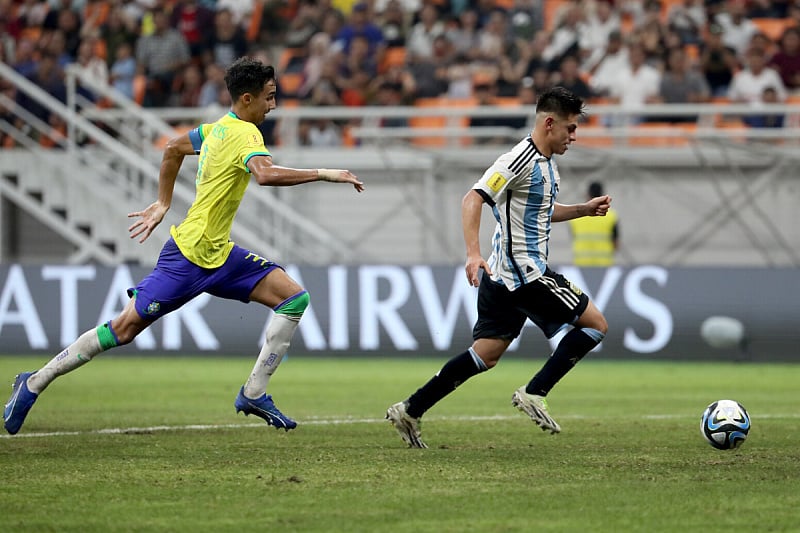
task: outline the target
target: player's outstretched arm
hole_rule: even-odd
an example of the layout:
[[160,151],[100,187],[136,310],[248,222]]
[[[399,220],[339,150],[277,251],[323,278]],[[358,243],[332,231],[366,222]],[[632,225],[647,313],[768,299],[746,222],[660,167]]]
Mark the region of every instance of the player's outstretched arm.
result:
[[131,238],[140,237],[139,242],[144,242],[163,219],[170,207],[176,179],[185,155],[194,154],[194,149],[188,132],[170,140],[164,150],[159,176],[159,191],[157,201],[141,211],[132,212],[128,214],[129,218],[139,218],[128,229]]
[[557,203],[555,204],[551,222],[561,222],[586,216],[605,216],[610,208],[611,197],[607,195],[596,197],[581,204],[572,204],[568,205]]
[[337,183],[348,183],[353,185],[357,192],[362,192],[364,188],[363,183],[353,174],[349,170],[329,169],[297,169],[273,165],[271,156],[255,156],[248,161],[248,167],[259,185],[280,186],[289,186],[318,181],[327,181]]

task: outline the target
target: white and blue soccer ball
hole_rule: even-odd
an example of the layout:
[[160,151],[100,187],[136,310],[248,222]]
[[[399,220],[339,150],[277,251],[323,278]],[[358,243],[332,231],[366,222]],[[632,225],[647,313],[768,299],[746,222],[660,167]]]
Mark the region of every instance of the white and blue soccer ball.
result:
[[734,449],[740,446],[746,439],[751,426],[750,418],[744,406],[733,400],[718,400],[709,405],[705,410],[701,418],[701,433],[710,445],[717,449],[724,450]]

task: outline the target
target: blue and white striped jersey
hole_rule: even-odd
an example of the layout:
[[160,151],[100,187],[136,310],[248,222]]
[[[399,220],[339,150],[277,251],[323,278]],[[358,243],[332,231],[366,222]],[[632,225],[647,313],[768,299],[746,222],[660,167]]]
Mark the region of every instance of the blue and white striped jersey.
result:
[[542,276],[547,266],[551,221],[560,180],[556,162],[541,155],[529,135],[506,153],[500,156],[473,187],[492,208],[497,224],[492,241],[492,252],[488,262],[493,274],[492,280],[502,282],[509,290],[513,290]]

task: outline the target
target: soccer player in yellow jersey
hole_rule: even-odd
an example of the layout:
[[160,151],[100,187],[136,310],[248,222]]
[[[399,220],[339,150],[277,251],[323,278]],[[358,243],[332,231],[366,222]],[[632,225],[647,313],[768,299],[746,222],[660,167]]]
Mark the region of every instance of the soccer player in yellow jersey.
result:
[[142,211],[129,214],[135,221],[129,228],[130,236],[144,242],[159,224],[170,207],[175,181],[184,157],[191,154],[199,154],[195,200],[182,223],[171,228],[171,237],[164,245],[154,270],[129,292],[131,299],[119,316],[94,329],[87,331],[38,371],[20,373],[15,379],[12,394],[4,410],[4,425],[9,434],[17,433],[38,396],[56,377],[76,369],[108,349],[127,344],[160,317],[178,308],[203,292],[224,298],[258,302],[273,309],[275,313],[267,328],[265,341],[252,372],[233,403],[237,411],[261,417],[268,424],[288,431],[297,426],[296,422],[279,411],[266,391],[269,380],[284,356],[301,317],[309,303],[308,293],[278,265],[233,243],[230,238],[232,224],[251,176],[261,185],[288,186],[317,181],[326,181],[351,184],[357,192],[363,191],[363,183],[348,170],[286,168],[274,165],[257,126],[276,105],[276,80],[274,68],[251,58],[240,58],[227,69],[225,81],[233,103],[230,112],[213,124],[205,124],[169,141],[164,152],[160,170],[158,199]]

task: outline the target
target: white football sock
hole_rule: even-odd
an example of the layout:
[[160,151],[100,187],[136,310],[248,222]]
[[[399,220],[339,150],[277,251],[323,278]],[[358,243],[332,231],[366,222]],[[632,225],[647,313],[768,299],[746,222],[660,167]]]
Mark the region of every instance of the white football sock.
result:
[[244,387],[244,395],[249,398],[255,399],[265,394],[270,378],[278,367],[287,351],[293,335],[299,324],[301,316],[290,316],[282,314],[275,314],[267,328],[266,335],[266,340],[260,352],[251,374]]
[[94,356],[103,351],[98,336],[97,329],[91,329],[83,334],[72,344],[53,358],[43,367],[30,377],[27,383],[29,390],[34,393],[39,394],[57,377],[72,371],[90,361]]

